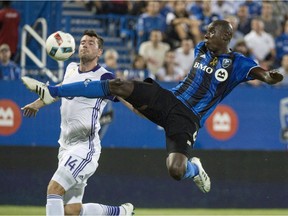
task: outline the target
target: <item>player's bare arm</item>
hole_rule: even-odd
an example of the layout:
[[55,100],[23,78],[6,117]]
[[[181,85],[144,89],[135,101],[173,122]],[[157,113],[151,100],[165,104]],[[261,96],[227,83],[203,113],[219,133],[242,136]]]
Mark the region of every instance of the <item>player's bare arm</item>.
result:
[[[38,99],[31,103],[26,105],[20,109],[23,110],[23,115],[26,117],[35,117],[37,114],[40,108],[44,107],[45,106],[47,105],[39,98]],[[59,101],[59,98],[55,98],[55,103],[58,99]],[[63,83],[59,83],[59,84],[56,85],[58,86],[62,84]]]
[[23,110],[23,115],[26,117],[35,117],[40,108],[41,108],[46,105],[44,103],[40,98],[31,103],[26,105],[20,109]]
[[276,70],[271,70],[267,71],[262,68],[258,67],[251,69],[250,75],[254,78],[271,85],[275,84],[282,81],[283,79],[283,75],[278,72],[280,71]]

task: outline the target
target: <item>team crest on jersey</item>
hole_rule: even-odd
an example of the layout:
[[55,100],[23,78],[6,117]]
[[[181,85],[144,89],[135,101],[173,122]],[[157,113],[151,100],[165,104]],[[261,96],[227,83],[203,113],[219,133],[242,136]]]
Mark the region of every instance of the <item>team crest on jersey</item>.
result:
[[87,87],[89,83],[90,82],[93,80],[89,79],[85,79],[84,82],[85,87]]
[[225,68],[229,67],[232,63],[232,60],[230,59],[223,59],[222,63],[222,67]]
[[228,77],[228,71],[225,69],[221,68],[217,70],[216,70],[215,74],[215,78],[220,82],[221,82],[225,81]]

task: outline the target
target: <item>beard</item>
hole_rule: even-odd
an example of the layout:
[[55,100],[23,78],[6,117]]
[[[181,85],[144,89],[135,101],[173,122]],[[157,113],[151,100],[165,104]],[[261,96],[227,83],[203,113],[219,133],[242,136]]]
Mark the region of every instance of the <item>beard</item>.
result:
[[98,57],[94,54],[94,55],[86,53],[80,53],[79,56],[81,62],[85,64],[85,63],[93,61]]

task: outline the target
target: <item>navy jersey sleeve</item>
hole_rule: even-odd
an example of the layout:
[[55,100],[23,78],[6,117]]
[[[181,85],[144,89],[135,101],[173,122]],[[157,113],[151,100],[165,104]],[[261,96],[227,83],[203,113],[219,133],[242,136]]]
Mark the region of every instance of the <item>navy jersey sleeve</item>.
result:
[[101,80],[105,80],[110,79],[108,80],[115,79],[115,75],[112,73],[106,73],[101,76]]
[[[106,73],[101,76],[101,80],[108,80],[115,79],[115,75],[112,73]],[[114,96],[107,96],[109,97],[105,97],[108,99],[115,102],[119,102],[119,100]]]
[[240,54],[236,54],[236,57],[234,63],[234,69],[236,72],[237,76],[237,80],[240,82],[243,82],[254,79],[250,76],[250,71],[254,68],[259,66],[255,61],[250,58],[245,57],[245,56]]

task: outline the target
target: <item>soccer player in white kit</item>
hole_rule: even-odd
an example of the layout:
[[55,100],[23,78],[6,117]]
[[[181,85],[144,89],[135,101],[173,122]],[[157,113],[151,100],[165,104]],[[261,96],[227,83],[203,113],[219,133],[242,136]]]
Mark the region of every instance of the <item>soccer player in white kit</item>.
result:
[[[96,171],[101,151],[101,144],[98,133],[100,129],[100,124],[99,120],[108,99],[115,100],[116,98],[110,96],[109,98],[86,98],[82,97],[68,98],[62,98],[61,111],[61,130],[60,137],[58,141],[60,145],[58,157],[59,160],[57,169],[48,185],[47,194],[46,215],[97,215],[133,215],[134,206],[130,203],[126,203],[119,206],[109,206],[96,203],[81,204],[88,178]],[[67,66],[64,78],[62,84],[72,83],[82,81],[86,83],[97,80],[113,79],[114,75],[99,65],[98,60],[103,52],[103,39],[92,30],[86,30],[83,35],[80,42],[79,51],[80,64],[72,62]],[[24,116],[31,117],[36,115],[39,109],[45,105],[42,100],[38,99],[22,108]]]

